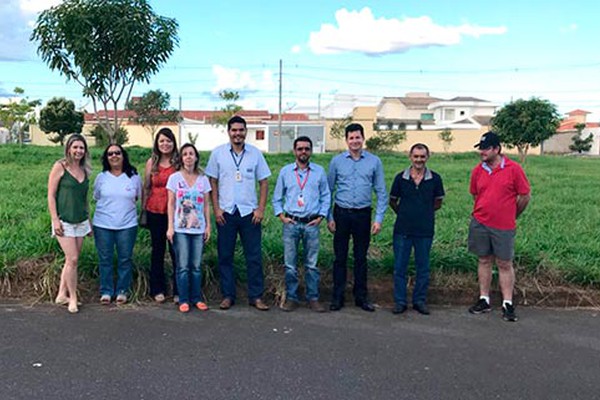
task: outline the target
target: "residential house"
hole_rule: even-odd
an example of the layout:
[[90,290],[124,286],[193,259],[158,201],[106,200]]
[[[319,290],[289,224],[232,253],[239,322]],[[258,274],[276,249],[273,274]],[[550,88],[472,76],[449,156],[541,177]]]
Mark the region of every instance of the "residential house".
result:
[[542,153],[567,154],[574,152],[568,147],[573,143],[572,138],[577,133],[576,125],[584,123],[585,127],[582,131],[582,137],[585,138],[591,133],[594,137],[590,151],[583,153],[591,155],[600,155],[600,124],[593,122],[587,122],[587,115],[591,113],[582,109],[577,109],[567,113],[565,118],[561,123],[556,134],[551,137],[542,143]]

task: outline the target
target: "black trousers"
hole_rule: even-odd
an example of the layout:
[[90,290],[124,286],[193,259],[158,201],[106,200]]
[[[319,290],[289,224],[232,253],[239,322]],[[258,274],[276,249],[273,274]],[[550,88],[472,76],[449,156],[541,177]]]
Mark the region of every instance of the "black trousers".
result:
[[334,285],[332,298],[332,302],[340,304],[344,302],[344,294],[347,278],[347,263],[350,237],[352,237],[353,245],[354,267],[354,282],[353,293],[354,299],[357,304],[361,304],[368,300],[367,281],[367,254],[370,242],[371,216],[371,207],[360,209],[346,209],[335,205],[333,215],[336,225],[336,230],[334,236],[334,251],[335,257],[333,269],[333,277]]
[[[165,262],[165,254],[167,245],[166,234],[168,227],[168,216],[165,214],[158,214],[147,211],[147,217],[148,227],[150,231],[152,248],[151,255],[150,284],[150,296],[154,297],[159,294],[166,294],[166,279],[164,266]],[[169,252],[173,266],[173,271],[176,271],[176,261],[174,249],[169,242]],[[173,272],[173,295],[177,295],[176,275]]]

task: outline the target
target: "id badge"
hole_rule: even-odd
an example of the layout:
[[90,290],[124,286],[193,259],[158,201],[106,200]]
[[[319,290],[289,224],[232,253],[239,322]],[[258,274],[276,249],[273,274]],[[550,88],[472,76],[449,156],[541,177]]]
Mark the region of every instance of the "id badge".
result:
[[297,201],[297,205],[302,208],[303,208],[305,204],[303,196],[303,194],[300,194],[298,197]]
[[242,175],[240,171],[238,169],[235,174],[235,179],[237,182],[241,182],[242,180]]

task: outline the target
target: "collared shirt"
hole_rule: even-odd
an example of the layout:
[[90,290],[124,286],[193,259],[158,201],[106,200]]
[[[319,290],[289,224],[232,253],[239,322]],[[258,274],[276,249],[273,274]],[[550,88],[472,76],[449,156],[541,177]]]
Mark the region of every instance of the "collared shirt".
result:
[[272,201],[275,216],[285,212],[297,217],[304,218],[319,215],[325,218],[328,216],[330,206],[331,196],[325,172],[321,166],[310,162],[305,170],[301,170],[295,162],[283,167],[280,171],[275,188]]
[[[359,160],[354,160],[348,150],[334,157],[331,162],[329,168],[328,179],[330,191],[334,194],[334,203],[343,208],[363,208],[370,207],[372,203],[372,192],[375,191],[377,198],[377,203],[375,215],[375,222],[381,223],[387,206],[387,195],[383,168],[380,158],[362,149]],[[329,220],[333,219],[333,213],[330,211]]]
[[398,234],[422,237],[433,237],[434,233],[435,206],[435,200],[443,198],[445,194],[441,177],[436,173],[426,168],[423,178],[417,186],[411,176],[409,167],[395,177],[390,193],[392,199],[396,198],[400,200],[398,207],[397,217],[394,227],[394,233]]
[[[237,207],[241,216],[245,216],[253,212],[258,206],[256,183],[269,177],[271,173],[263,155],[257,147],[245,143],[243,152],[238,155],[233,150],[231,144],[227,143],[216,148],[211,153],[205,172],[207,176],[218,180],[218,195],[219,207],[227,213],[233,213]],[[240,180],[235,179],[239,168]]]
[[108,171],[102,171],[95,179],[93,196],[97,203],[93,220],[93,225],[100,228],[116,230],[126,229],[134,227],[138,225],[136,204],[137,200],[141,198],[142,184],[139,175],[135,174],[129,177],[124,172],[117,176]]
[[530,194],[530,185],[521,166],[517,163],[503,156],[499,166],[492,169],[485,163],[478,164],[472,171],[470,183],[470,193],[475,196],[475,201],[472,215],[479,223],[492,228],[504,230],[512,230],[516,228],[517,196]]

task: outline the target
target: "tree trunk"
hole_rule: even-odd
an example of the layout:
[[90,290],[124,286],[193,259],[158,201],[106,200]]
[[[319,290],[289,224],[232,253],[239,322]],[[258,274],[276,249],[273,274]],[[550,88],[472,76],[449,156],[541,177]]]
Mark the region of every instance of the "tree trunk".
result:
[[524,164],[526,160],[527,152],[528,154],[529,144],[524,144],[526,145],[521,145],[517,146],[519,157],[521,164]]

